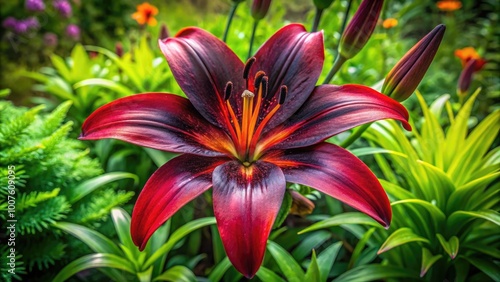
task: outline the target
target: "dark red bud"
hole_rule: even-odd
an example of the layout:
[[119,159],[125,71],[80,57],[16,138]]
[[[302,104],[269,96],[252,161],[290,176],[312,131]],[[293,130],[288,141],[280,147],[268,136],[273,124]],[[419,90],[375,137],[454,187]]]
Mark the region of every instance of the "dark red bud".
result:
[[476,70],[478,62],[478,60],[474,59],[470,59],[465,66],[462,71],[459,78],[458,83],[458,94],[462,96],[466,95],[469,89],[472,79],[473,75]]
[[328,8],[333,2],[335,0],[313,0],[313,2],[317,9],[323,10]]
[[441,24],[436,27],[412,47],[400,60],[387,75],[381,92],[398,101],[404,101],[413,93],[423,78],[433,60],[434,57],[439,47],[445,31],[445,26]]
[[371,36],[376,26],[383,4],[383,0],[364,0],[359,7],[343,34],[339,46],[339,52],[345,59],[349,59],[355,56],[365,45]]
[[163,40],[169,37],[170,37],[169,34],[168,28],[167,28],[166,24],[162,23],[160,30],[160,34],[159,39]]
[[115,46],[115,52],[117,56],[121,58],[123,56],[124,50],[123,52],[123,47],[121,43],[122,42],[117,42]]
[[271,0],[253,0],[253,2],[251,8],[251,14],[253,18],[257,21],[263,19],[266,15],[268,11],[270,6]]

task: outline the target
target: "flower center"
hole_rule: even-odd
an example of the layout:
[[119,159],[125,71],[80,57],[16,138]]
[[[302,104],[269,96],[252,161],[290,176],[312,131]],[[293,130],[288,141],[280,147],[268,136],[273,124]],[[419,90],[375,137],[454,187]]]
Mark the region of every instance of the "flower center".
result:
[[[230,130],[236,151],[235,157],[239,159],[245,166],[250,166],[252,162],[256,160],[256,156],[261,155],[256,150],[256,145],[265,127],[284,102],[288,91],[287,85],[282,85],[278,94],[278,103],[271,103],[270,101],[276,95],[268,92],[268,76],[262,71],[257,71],[255,75],[253,88],[257,95],[249,90],[249,75],[252,64],[256,61],[254,56],[247,61],[244,71],[243,77],[246,81],[246,88],[241,95],[242,101],[242,109],[241,120],[238,119],[229,101],[232,93],[233,84],[231,81],[227,82],[224,92],[226,104],[230,117],[231,126]],[[266,102],[271,106],[267,108],[263,107]]]

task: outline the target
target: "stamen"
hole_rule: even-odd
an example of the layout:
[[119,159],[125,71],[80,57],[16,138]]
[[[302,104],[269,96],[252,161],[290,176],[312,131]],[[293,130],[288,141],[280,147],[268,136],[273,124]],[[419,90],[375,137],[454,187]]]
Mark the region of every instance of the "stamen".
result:
[[226,101],[230,98],[232,91],[233,85],[231,81],[228,81],[225,87],[224,91],[225,95],[224,96],[224,100]]
[[243,79],[248,79],[249,74],[251,66],[252,66],[256,59],[255,57],[250,57],[245,64],[243,75]]
[[258,71],[255,76],[254,83],[254,87],[255,91],[257,91],[261,83],[262,79],[265,75],[266,74],[262,71]]
[[280,88],[279,103],[281,105],[283,104],[287,95],[288,91],[288,90],[286,85],[282,85]]
[[268,77],[266,76],[262,78],[262,83],[261,81],[262,87],[262,91],[261,96],[263,100],[267,95],[268,93]]
[[253,98],[255,96],[254,93],[250,92],[252,91],[246,90],[242,93],[242,98]]

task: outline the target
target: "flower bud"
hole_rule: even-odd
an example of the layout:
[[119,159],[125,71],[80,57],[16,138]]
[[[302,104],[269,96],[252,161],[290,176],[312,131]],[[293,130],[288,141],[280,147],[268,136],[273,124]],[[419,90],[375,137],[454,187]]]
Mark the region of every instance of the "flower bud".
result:
[[313,2],[317,9],[322,10],[326,9],[332,4],[334,0],[313,0]]
[[458,95],[463,96],[468,92],[472,79],[474,73],[476,68],[477,68],[478,60],[474,59],[470,59],[465,66],[462,71],[459,78],[458,83]]
[[346,59],[349,59],[355,56],[365,45],[371,36],[376,26],[383,4],[383,0],[364,0],[359,7],[343,34],[339,44],[339,49],[340,55]]
[[290,210],[290,214],[298,215],[302,216],[306,215],[311,214],[315,207],[314,203],[298,192],[294,190],[288,190],[292,198],[292,204]]
[[383,93],[400,102],[406,100],[414,91],[424,76],[432,61],[439,47],[445,31],[445,26],[441,24],[436,27],[408,51],[392,69],[387,75],[382,88],[382,93]]
[[270,6],[271,0],[253,0],[253,3],[251,9],[251,14],[253,18],[257,21],[263,19],[266,15],[268,11]]
[[160,30],[160,34],[159,39],[161,39],[162,40],[168,38],[169,36],[170,38],[168,29],[166,25],[167,24],[162,23]]
[[121,58],[122,57],[124,53],[123,46],[121,43],[122,42],[117,42],[115,46],[115,52],[117,56]]

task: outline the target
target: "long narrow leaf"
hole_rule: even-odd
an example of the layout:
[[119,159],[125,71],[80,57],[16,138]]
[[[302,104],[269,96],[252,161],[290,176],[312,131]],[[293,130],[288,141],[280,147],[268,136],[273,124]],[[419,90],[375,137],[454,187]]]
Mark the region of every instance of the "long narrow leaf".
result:
[[271,241],[268,241],[267,248],[269,252],[273,257],[277,263],[286,278],[290,282],[300,282],[305,281],[305,276],[304,272],[300,266],[287,251],[277,244]]
[[67,196],[69,203],[74,203],[80,199],[87,195],[93,191],[106,184],[116,181],[126,179],[133,179],[135,184],[139,183],[138,182],[138,178],[135,174],[124,172],[111,172],[95,177],[84,182],[69,191]]
[[428,243],[430,242],[426,239],[422,237],[415,234],[411,229],[404,227],[393,232],[382,245],[378,252],[378,254],[380,254],[389,250],[393,248],[407,243],[414,242],[423,242]]

